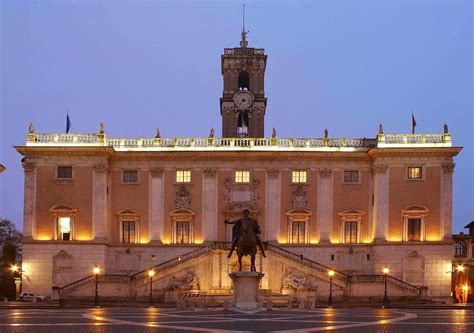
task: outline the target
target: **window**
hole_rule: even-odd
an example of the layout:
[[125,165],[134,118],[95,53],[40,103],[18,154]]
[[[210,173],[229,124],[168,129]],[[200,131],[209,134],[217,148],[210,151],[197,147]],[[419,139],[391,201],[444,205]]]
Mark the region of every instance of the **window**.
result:
[[454,244],[455,256],[465,256],[466,254],[466,246],[461,242],[457,242]]
[[69,241],[72,239],[71,236],[71,217],[67,216],[68,217],[58,217],[58,239],[64,241]]
[[190,225],[189,221],[178,221],[177,220],[175,229],[176,235],[175,234],[176,243],[182,243],[180,244],[186,243],[190,243]]
[[189,170],[180,170],[176,171],[176,182],[179,183],[190,183],[191,181],[191,171]]
[[307,181],[307,172],[305,171],[292,171],[292,182],[295,183],[306,183]]
[[248,171],[239,170],[235,171],[235,182],[238,183],[249,183],[250,181],[250,172]]
[[293,221],[292,224],[292,243],[301,244],[305,243],[305,226],[306,222],[304,221]]
[[136,243],[136,225],[135,221],[122,221],[122,243],[124,243],[131,244]]
[[407,178],[413,180],[422,179],[422,167],[408,167],[407,172]]
[[344,243],[357,243],[358,241],[358,221],[344,221]]
[[422,240],[421,235],[421,218],[408,218],[407,223],[407,241],[420,241]]
[[123,183],[137,183],[138,181],[138,174],[137,170],[124,170],[123,173],[123,177],[122,179]]
[[141,213],[133,210],[128,209],[124,209],[116,212],[117,220],[117,233],[116,235],[118,242],[129,244],[140,243],[140,225]]
[[345,171],[344,172],[344,183],[358,183],[359,181],[359,174],[358,170],[347,170]]
[[339,228],[339,233],[340,237],[339,239],[340,243],[344,243],[349,244],[362,242],[361,229],[362,224],[365,212],[355,209],[350,209],[337,213],[340,219]]
[[72,166],[58,166],[57,169],[57,178],[60,179],[72,179]]
[[171,242],[175,244],[191,244],[195,242],[194,237],[194,220],[195,214],[192,210],[185,208],[178,208],[170,212],[171,222],[171,232],[172,238]]
[[50,208],[49,212],[52,218],[55,233],[54,236],[54,240],[69,241],[74,240],[74,225],[75,217],[77,210],[67,205],[59,204]]
[[429,212],[427,208],[419,205],[412,205],[401,211],[404,219],[403,238],[404,241],[425,241],[425,228],[426,218]]
[[244,111],[238,113],[237,135],[237,137],[242,138],[248,137],[249,133],[249,116],[248,112]]
[[242,71],[239,73],[238,82],[239,89],[245,89],[249,90],[249,73],[246,71]]

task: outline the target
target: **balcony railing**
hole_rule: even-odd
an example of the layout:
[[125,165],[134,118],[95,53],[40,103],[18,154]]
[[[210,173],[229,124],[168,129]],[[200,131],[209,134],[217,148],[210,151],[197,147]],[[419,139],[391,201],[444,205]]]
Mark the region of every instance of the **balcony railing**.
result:
[[198,151],[203,150],[220,150],[295,151],[366,151],[370,148],[431,147],[451,147],[451,134],[379,134],[376,139],[358,138],[107,138],[105,134],[66,134],[50,133],[42,134],[28,133],[27,146],[94,147],[112,147],[116,150],[120,151],[137,150],[141,151],[146,150],[164,151],[173,150],[177,151],[182,150]]

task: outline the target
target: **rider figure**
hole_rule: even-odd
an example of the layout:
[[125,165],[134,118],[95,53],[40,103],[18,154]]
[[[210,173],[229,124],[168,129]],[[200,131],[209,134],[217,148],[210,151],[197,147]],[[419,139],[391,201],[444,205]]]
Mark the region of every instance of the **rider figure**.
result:
[[263,245],[260,238],[259,234],[261,233],[260,228],[256,220],[249,216],[250,212],[248,209],[244,209],[242,212],[244,216],[242,218],[232,221],[225,220],[225,224],[234,224],[233,230],[232,234],[233,240],[230,251],[228,255],[229,259],[237,245],[237,243],[242,233],[242,221],[249,220],[251,224],[257,244],[261,252],[263,257],[266,258],[266,256]]

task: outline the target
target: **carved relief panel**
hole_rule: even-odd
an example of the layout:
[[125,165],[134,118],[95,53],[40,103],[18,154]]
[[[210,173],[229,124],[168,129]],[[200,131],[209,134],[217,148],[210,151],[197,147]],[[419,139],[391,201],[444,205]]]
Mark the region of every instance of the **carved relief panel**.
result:
[[62,250],[53,256],[53,270],[52,275],[53,285],[61,286],[71,282],[72,276],[72,261],[73,257],[69,254],[63,250]]
[[233,183],[229,177],[225,182],[225,206],[226,210],[241,210],[245,208],[252,210],[257,210],[259,206],[259,196],[258,191],[259,183],[258,179],[253,179],[252,182],[243,184],[244,183]]

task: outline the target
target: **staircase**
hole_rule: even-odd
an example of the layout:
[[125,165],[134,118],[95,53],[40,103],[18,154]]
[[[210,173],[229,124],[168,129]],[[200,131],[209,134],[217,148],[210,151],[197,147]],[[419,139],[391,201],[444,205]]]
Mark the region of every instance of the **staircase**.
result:
[[330,270],[334,271],[333,279],[346,283],[347,295],[352,295],[351,290],[360,285],[375,285],[380,286],[385,283],[385,277],[387,280],[387,285],[411,296],[422,296],[422,288],[411,284],[392,276],[388,275],[387,276],[380,274],[356,275],[350,275],[339,272],[328,266],[319,263],[304,257],[303,255],[298,255],[268,242],[266,249],[278,255],[303,265],[327,276]]
[[[266,243],[267,251],[275,255],[286,259],[299,265],[306,267],[308,272],[314,272],[318,277],[325,288],[329,280],[328,271],[334,271],[333,280],[334,286],[340,288],[344,295],[355,297],[361,297],[366,294],[374,296],[381,295],[381,291],[386,279],[392,295],[398,293],[399,296],[410,296],[421,297],[423,288],[418,287],[392,276],[379,274],[359,275],[350,275],[337,271],[332,268],[287,250],[274,244]],[[108,293],[120,297],[132,298],[137,294],[132,291],[141,288],[148,283],[148,271],[152,269],[157,273],[157,277],[154,282],[157,283],[157,279],[167,275],[167,273],[174,274],[170,269],[209,254],[214,250],[230,250],[230,242],[216,242],[206,246],[196,249],[174,258],[130,275],[122,274],[110,274],[90,275],[61,287],[53,289],[53,294],[56,293],[63,297],[69,295],[82,288],[92,288],[96,280],[100,283],[102,292],[105,292],[108,286]]]
[[98,283],[118,283],[131,285],[143,283],[148,277],[148,271],[152,269],[157,273],[162,272],[178,265],[184,263],[208,253],[213,249],[208,247],[203,247],[189,252],[169,260],[133,274],[132,275],[120,274],[108,274],[90,275],[56,289],[60,295],[65,296],[79,289],[79,288],[91,285],[97,280]]

